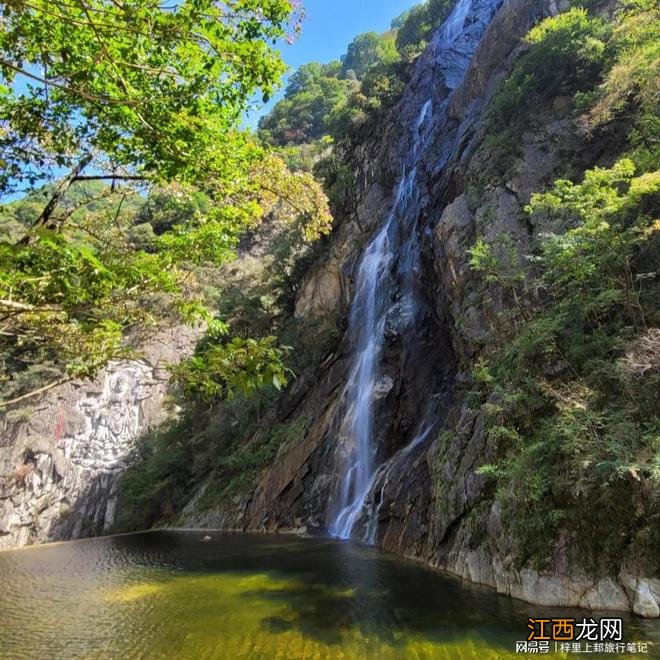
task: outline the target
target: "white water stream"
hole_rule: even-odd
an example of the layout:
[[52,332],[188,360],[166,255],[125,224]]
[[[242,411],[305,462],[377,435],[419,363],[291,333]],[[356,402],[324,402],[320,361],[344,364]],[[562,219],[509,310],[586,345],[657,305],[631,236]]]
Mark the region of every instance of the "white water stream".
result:
[[[383,490],[387,484],[389,467],[398,464],[416,447],[428,438],[434,426],[424,419],[410,443],[381,466],[375,465],[376,443],[374,436],[374,401],[385,334],[387,316],[392,307],[392,293],[399,285],[399,315],[407,325],[415,321],[419,308],[418,281],[421,270],[421,258],[417,222],[421,209],[418,167],[432,136],[435,118],[433,104],[430,98],[423,103],[416,122],[412,127],[412,148],[402,167],[402,172],[390,213],[364,251],[357,273],[355,293],[349,318],[349,331],[355,339],[353,363],[343,395],[345,411],[340,430],[340,437],[344,438],[347,446],[344,473],[329,532],[337,538],[350,538],[374,485],[381,491],[377,503],[368,514],[368,522],[364,540],[373,543],[375,539],[378,509],[382,503]],[[460,39],[468,27],[467,20],[473,7],[473,0],[459,0],[434,40],[435,57],[439,60],[448,57],[453,44]],[[437,108],[437,116],[445,112],[446,102]],[[447,76],[445,86],[454,86]]]

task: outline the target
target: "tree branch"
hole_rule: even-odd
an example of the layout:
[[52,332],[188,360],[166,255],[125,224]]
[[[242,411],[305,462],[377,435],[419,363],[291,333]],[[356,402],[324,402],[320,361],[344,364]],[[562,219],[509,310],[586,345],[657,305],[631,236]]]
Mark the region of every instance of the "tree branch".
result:
[[134,106],[139,105],[139,102],[126,99],[95,95],[83,91],[65,84],[56,82],[51,79],[44,78],[23,69],[4,59],[0,59],[0,65],[8,68],[18,73],[43,84],[63,90],[90,101],[130,106]]
[[64,377],[47,385],[32,391],[9,400],[0,401],[0,408],[2,408],[18,403],[43,393],[72,380],[72,377]]
[[[93,159],[93,154],[89,154],[84,156],[73,169],[68,176],[63,179],[37,219],[32,225],[31,230],[40,227],[52,228],[51,217],[61,200],[73,181]],[[20,240],[20,244],[29,244],[34,241],[34,237],[29,234]]]
[[141,175],[127,175],[109,174],[107,175],[81,175],[75,176],[72,180],[72,182],[83,181],[108,180],[123,180],[144,181],[148,180],[148,177]]
[[[100,195],[91,195],[70,207],[63,213],[58,215],[57,220],[58,224],[61,225],[69,218],[79,210],[94,202],[110,197],[115,193],[111,188],[107,188]],[[76,181],[80,179],[75,179]]]
[[276,190],[266,185],[259,181],[259,186],[264,190],[276,196],[279,200],[288,205],[298,212],[302,215],[304,215],[309,212],[297,205],[290,199],[283,194]]
[[12,311],[35,311],[35,306],[28,304],[4,299],[0,299],[0,308],[5,308]]

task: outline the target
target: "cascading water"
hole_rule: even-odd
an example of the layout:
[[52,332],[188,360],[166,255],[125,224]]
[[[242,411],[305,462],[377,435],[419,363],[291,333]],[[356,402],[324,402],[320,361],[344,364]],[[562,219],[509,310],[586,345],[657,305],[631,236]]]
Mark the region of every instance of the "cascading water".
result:
[[471,8],[472,0],[459,0],[454,9],[443,25],[439,45],[441,48],[450,46],[461,34],[464,28],[465,22]]
[[330,530],[333,535],[343,538],[349,537],[354,520],[369,489],[373,472],[373,396],[378,360],[382,349],[385,315],[384,301],[378,295],[387,278],[392,255],[388,233],[389,221],[378,233],[366,249],[358,272],[357,285],[349,322],[350,326],[359,328],[356,349],[356,362],[349,379],[345,396],[350,403],[346,413],[345,422],[349,427],[349,433],[355,444],[353,459],[342,485],[341,497],[342,507]]
[[[402,327],[413,327],[421,305],[418,281],[422,264],[417,223],[421,210],[418,170],[428,144],[434,136],[434,120],[445,112],[446,101],[437,108],[435,117],[431,98],[424,102],[412,131],[412,149],[403,165],[391,212],[364,251],[357,273],[355,293],[349,317],[348,331],[354,342],[353,363],[343,395],[345,413],[340,428],[340,437],[345,438],[345,468],[333,519],[329,528],[331,535],[341,538],[350,538],[369,501],[371,508],[368,512],[364,540],[373,543],[375,539],[378,511],[382,501],[382,493],[388,482],[391,467],[397,465],[428,438],[435,427],[431,413],[425,417],[409,444],[380,466],[375,466],[376,446],[374,435],[374,391],[380,375],[379,371],[388,317],[395,304]],[[442,73],[444,86],[452,90],[460,81],[478,40],[499,3],[475,0],[459,0],[431,45],[436,59],[449,58],[454,44],[465,34],[473,5],[481,5],[490,12],[485,21],[481,21],[480,32],[467,49],[463,48],[451,70]],[[373,490],[379,490],[380,498],[369,497]]]

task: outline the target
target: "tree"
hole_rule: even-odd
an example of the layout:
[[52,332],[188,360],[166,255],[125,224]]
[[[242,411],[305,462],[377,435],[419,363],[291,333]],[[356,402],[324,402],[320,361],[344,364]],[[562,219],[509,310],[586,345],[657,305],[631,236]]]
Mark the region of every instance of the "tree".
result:
[[261,119],[259,123],[260,135],[268,142],[281,146],[307,143],[322,137],[327,133],[326,118],[336,107],[346,103],[348,96],[359,83],[354,80],[339,79],[340,67],[338,61],[327,64],[311,63],[303,65],[292,74],[286,89],[285,98],[278,103],[269,114]]
[[372,105],[378,106],[381,101],[395,98],[403,87],[395,64],[399,61],[393,32],[381,34],[371,32],[357,36],[349,45],[346,53],[341,59],[327,64],[311,63],[301,66],[291,77],[283,99],[259,123],[260,136],[268,143],[283,146],[307,144],[335,132],[335,128],[350,123],[344,120],[347,114],[352,115],[361,101],[357,97],[361,89],[373,101]]
[[313,87],[321,84],[322,80],[328,76],[328,73],[325,65],[315,62],[311,62],[300,66],[290,77],[285,92],[285,98],[290,99],[301,93],[306,91]]
[[447,17],[455,4],[455,0],[427,0],[429,1],[413,6],[396,20],[397,33],[396,38],[396,48],[404,55],[416,55],[423,49],[432,36],[434,31],[440,26]]
[[[235,127],[257,89],[268,97],[285,69],[279,55],[269,44],[298,26],[290,0],[183,0],[172,6],[161,2],[98,0],[13,0],[4,4],[0,38],[0,194],[26,191],[46,195],[22,236],[0,241],[0,331],[4,350],[20,352],[35,346],[52,351],[66,368],[66,377],[90,375],[109,359],[124,353],[123,330],[129,325],[155,320],[170,312],[188,320],[210,316],[195,288],[195,268],[204,262],[219,263],[231,257],[241,231],[255,223],[273,204],[288,203],[322,232],[330,217],[312,181],[291,175],[276,158]],[[136,243],[128,201],[167,185],[180,208],[192,208],[191,213],[171,213],[168,221],[155,225],[154,239],[141,233],[142,247]],[[307,185],[315,189],[305,198]]]
[[211,404],[219,399],[232,398],[236,393],[246,395],[261,387],[272,385],[278,390],[287,384],[287,379],[291,373],[281,362],[285,350],[275,346],[276,337],[268,336],[260,339],[245,339],[237,337],[224,344],[217,344],[175,366],[173,370],[174,380],[182,385],[182,395]]
[[398,59],[393,33],[379,34],[375,32],[369,32],[356,36],[348,47],[346,55],[342,59],[342,70],[345,76],[348,71],[353,71],[357,79],[362,79],[373,66],[380,63],[392,63]]
[[[106,0],[78,0],[63,2],[15,0],[4,5],[0,50],[2,139],[0,145],[4,167],[0,191],[6,193],[47,178],[57,167],[68,172],[65,184],[93,167],[95,176],[196,180],[201,167],[226,175],[227,152],[236,148],[228,133],[258,88],[268,96],[285,68],[278,54],[265,42],[282,36],[293,11],[289,0],[238,0],[228,5],[214,0],[185,0],[170,10],[167,4],[139,0],[117,3]],[[47,224],[50,208],[40,222]]]

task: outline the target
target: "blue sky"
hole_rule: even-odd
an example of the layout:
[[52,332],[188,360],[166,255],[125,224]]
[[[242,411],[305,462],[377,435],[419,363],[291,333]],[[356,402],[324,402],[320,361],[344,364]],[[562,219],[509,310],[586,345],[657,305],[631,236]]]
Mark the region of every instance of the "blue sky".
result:
[[[371,31],[383,32],[389,29],[391,21],[408,8],[421,0],[303,0],[306,14],[300,38],[292,45],[283,45],[282,50],[283,57],[287,64],[294,69],[302,64],[313,61],[326,62],[336,59],[345,53],[347,46],[355,36],[361,33]],[[250,113],[248,123],[254,126],[261,115],[268,111],[281,95],[281,91],[266,107]]]

